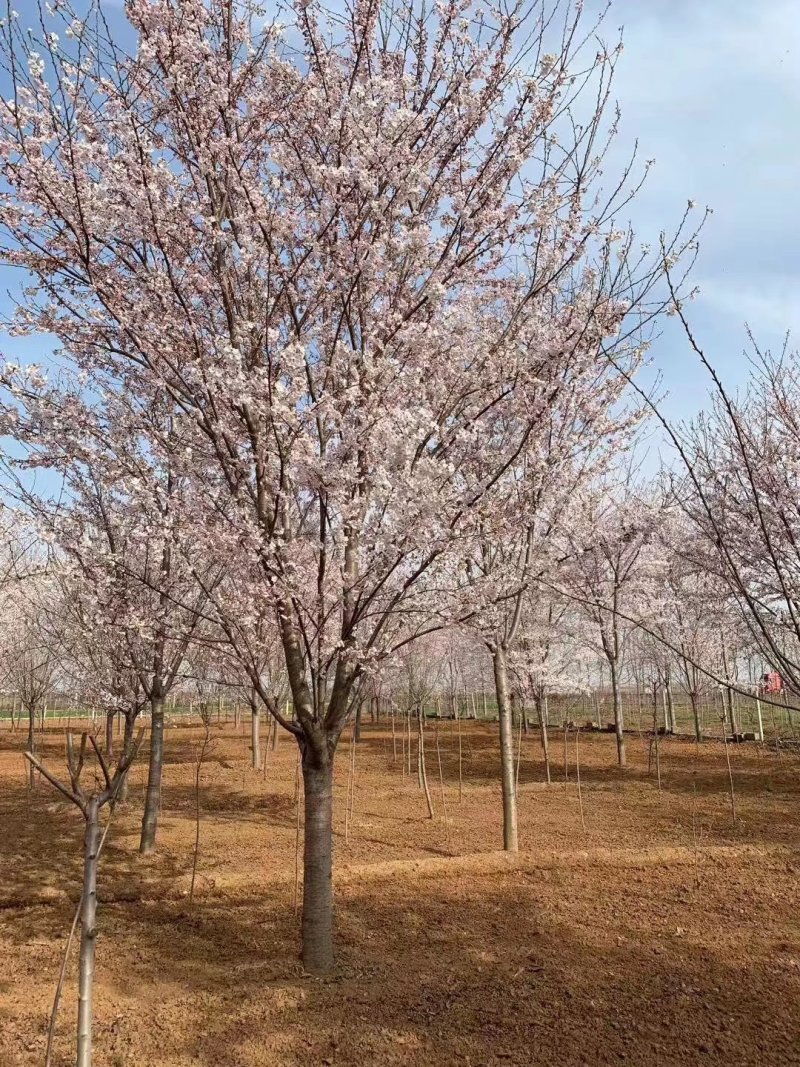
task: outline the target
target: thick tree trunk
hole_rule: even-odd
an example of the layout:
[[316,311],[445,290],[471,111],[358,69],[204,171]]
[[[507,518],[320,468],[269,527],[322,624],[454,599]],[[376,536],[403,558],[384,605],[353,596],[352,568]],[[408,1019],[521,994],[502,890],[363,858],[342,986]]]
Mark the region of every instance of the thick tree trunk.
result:
[[81,911],[81,931],[79,975],[77,1043],[77,1067],[91,1067],[92,1057],[92,1001],[96,940],[96,915],[97,895],[96,890],[99,842],[100,836],[99,813],[97,798],[92,796],[87,802],[84,850],[84,878]]
[[363,706],[363,701],[359,700],[355,711],[354,730],[354,740],[357,744],[361,739],[362,714]]
[[610,665],[614,719],[618,758],[619,767],[626,767],[626,756],[624,734],[624,726],[621,696],[616,664],[612,661]]
[[261,764],[260,745],[260,709],[257,702],[257,698],[254,693],[251,703],[251,740],[252,762],[252,768],[256,770],[260,769]]
[[160,814],[164,743],[164,698],[154,698],[151,702],[151,736],[147,787],[139,850],[143,855],[152,852],[155,847],[159,814]]
[[504,850],[514,852],[518,851],[518,832],[517,803],[515,781],[513,730],[511,706],[509,699],[505,651],[500,645],[493,653],[493,662],[499,723],[501,758],[501,780],[503,807],[503,828]]
[[307,745],[303,754],[302,766],[305,804],[303,864],[302,961],[307,972],[316,975],[325,975],[334,968],[333,931],[332,851],[333,762],[331,757],[314,753]]

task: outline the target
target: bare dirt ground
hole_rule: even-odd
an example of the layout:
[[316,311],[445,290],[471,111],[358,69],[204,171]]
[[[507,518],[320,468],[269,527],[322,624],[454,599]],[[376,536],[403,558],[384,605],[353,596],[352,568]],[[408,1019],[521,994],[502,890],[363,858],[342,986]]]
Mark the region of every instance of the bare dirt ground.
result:
[[[322,982],[301,973],[294,906],[296,749],[286,736],[269,756],[266,775],[250,769],[247,727],[216,726],[201,777],[201,843],[196,904],[187,905],[194,838],[194,772],[201,731],[184,725],[169,728],[159,851],[144,861],[136,853],[145,772],[144,761],[133,770],[129,802],[116,812],[101,870],[95,1028],[97,1067],[293,1067],[297,1065],[567,1065],[800,1064],[800,758],[750,744],[730,747],[737,818],[732,820],[724,746],[673,739],[660,743],[661,789],[648,769],[647,741],[630,734],[628,771],[617,772],[612,736],[580,734],[583,828],[576,779],[575,737],[570,738],[565,789],[563,735],[552,738],[554,783],[546,788],[538,736],[523,737],[520,770],[521,853],[515,861],[495,851],[501,839],[495,725],[463,724],[463,785],[459,799],[456,724],[439,724],[440,782],[434,725],[427,730],[428,764],[436,816],[430,821],[416,779],[395,762],[389,728],[368,725],[356,750],[354,809],[347,842],[343,831],[349,742],[343,742],[337,764],[336,879],[339,971]],[[0,728],[0,1066],[42,1065],[48,1016],[62,951],[80,889],[81,817],[44,782],[27,794],[21,753],[22,735]],[[54,1067],[74,1062],[75,970],[73,957],[60,1018]],[[63,731],[52,725],[42,745],[50,769],[62,771]]]

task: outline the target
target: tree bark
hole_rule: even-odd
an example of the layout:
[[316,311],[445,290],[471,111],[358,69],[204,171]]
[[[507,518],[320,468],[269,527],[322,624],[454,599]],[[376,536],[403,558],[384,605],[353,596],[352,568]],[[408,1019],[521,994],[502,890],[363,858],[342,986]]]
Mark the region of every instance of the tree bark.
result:
[[610,659],[610,666],[614,719],[618,758],[619,767],[626,767],[626,758],[623,715],[619,682],[616,663]]
[[306,743],[303,750],[302,765],[305,805],[303,863],[304,874],[302,920],[302,961],[306,971],[314,975],[324,975],[331,972],[335,963],[333,945],[332,836],[333,764],[331,756],[316,752]]
[[[26,749],[31,755],[35,755],[36,748],[35,731],[35,711],[32,705],[28,709],[29,716],[28,735]],[[33,789],[35,784],[35,769],[32,763],[28,761],[28,784],[30,789]]]
[[507,669],[505,651],[502,646],[498,646],[493,653],[493,663],[499,723],[501,758],[501,780],[503,807],[503,829],[504,851],[518,852],[518,834],[517,801],[515,783],[513,726],[508,690]]
[[732,738],[732,741],[736,739],[738,732],[738,726],[735,709],[732,689],[726,686],[728,712],[729,716],[729,721]]
[[113,741],[114,723],[116,712],[115,710],[107,710],[106,715],[105,744],[105,752],[108,757],[113,757]]
[[667,709],[669,717],[669,734],[676,734],[676,724],[675,711],[671,683],[668,677],[665,682],[664,692],[667,705]]
[[429,818],[434,818],[434,811],[431,798],[427,776],[425,755],[424,738],[423,709],[420,703],[417,708],[418,742],[418,770],[420,787],[424,790]]
[[164,737],[164,698],[154,698],[151,702],[151,738],[149,758],[148,778],[139,850],[142,855],[153,851],[156,843],[157,829],[161,803],[161,785],[163,765]]
[[92,1057],[92,1001],[96,940],[96,911],[97,899],[96,890],[99,840],[100,834],[98,800],[93,796],[87,801],[84,849],[84,878],[81,911],[81,931],[79,976],[77,1047],[77,1067],[91,1067]]
[[[135,723],[138,713],[136,710],[130,710],[122,714],[123,721],[123,755],[128,753],[133,742],[133,734]],[[120,785],[117,795],[117,802],[122,803],[127,801],[128,797],[130,773],[130,768],[128,773],[126,773]]]
[[689,690],[689,696],[693,717],[696,741],[699,744],[702,739],[702,733],[699,712],[697,693],[693,690]]
[[755,699],[757,718],[758,731],[757,738],[760,743],[764,743],[764,731],[762,709],[760,701],[756,693]]
[[256,770],[260,769],[261,764],[260,745],[260,709],[257,702],[257,698],[254,693],[251,700],[251,739],[252,761],[252,768]]
[[545,715],[543,711],[543,705],[542,697],[538,695],[535,698],[535,703],[540,729],[541,742],[545,767],[547,784],[551,784],[551,774],[549,754],[549,749],[548,726]]

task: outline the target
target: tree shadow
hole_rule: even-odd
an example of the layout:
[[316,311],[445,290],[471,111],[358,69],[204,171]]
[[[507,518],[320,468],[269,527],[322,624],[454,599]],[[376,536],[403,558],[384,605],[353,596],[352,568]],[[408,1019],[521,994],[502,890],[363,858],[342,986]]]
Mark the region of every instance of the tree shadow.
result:
[[[415,878],[338,890],[339,969],[329,980],[304,977],[297,961],[296,925],[289,891],[266,887],[259,902],[205,902],[194,910],[167,900],[104,909],[98,953],[98,978],[105,986],[99,1009],[98,1060],[110,1052],[109,1012],[121,1013],[129,1054],[122,1064],[147,1063],[155,1067],[193,1062],[210,1067],[308,1067],[313,1064],[523,1065],[632,1063],[674,1065],[699,1063],[784,1065],[798,1062],[800,1025],[795,1009],[797,936],[790,915],[741,905],[752,899],[753,877],[714,869],[700,891],[686,886],[686,870],[660,871],[649,880],[636,873],[635,893],[630,892],[631,871],[581,870],[435,879]],[[792,894],[791,876],[774,869],[769,876],[777,894]]]
[[[296,814],[294,797],[286,793],[248,793],[236,788],[217,784],[204,784],[201,779],[199,794],[201,815],[213,816],[217,820],[241,821],[243,817],[261,820],[268,824],[294,825]],[[194,818],[197,798],[194,786],[169,782],[165,788],[164,810],[166,814]]]
[[[39,913],[46,932],[56,933],[63,928],[64,916],[54,913],[52,905],[61,901],[77,901],[82,887],[84,821],[77,807],[59,795],[43,778],[30,791],[21,778],[0,792],[0,870],[6,872],[0,884],[0,913],[11,917],[17,909],[32,908]],[[99,872],[99,898],[150,895],[191,871],[193,849],[188,845],[179,853],[162,848],[146,858],[137,855],[141,807],[134,801],[117,805],[104,849]],[[250,820],[268,826],[294,827],[296,817],[293,797],[283,792],[247,793],[218,784],[200,784],[200,816],[220,824]],[[194,819],[196,807],[195,787],[169,782],[167,776],[161,820],[164,827],[174,818]],[[12,937],[24,927],[11,923]],[[107,820],[109,808],[102,815]]]

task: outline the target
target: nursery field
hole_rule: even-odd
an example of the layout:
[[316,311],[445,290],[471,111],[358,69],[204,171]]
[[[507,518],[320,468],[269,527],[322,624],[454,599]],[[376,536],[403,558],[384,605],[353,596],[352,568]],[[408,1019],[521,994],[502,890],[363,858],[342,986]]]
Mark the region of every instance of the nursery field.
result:
[[[196,783],[202,729],[183,718],[167,729],[163,802],[158,851],[145,859],[137,855],[146,762],[144,751],[131,775],[128,800],[114,813],[100,872],[94,1056],[97,1067],[293,1067],[297,1065],[567,1065],[800,1064],[800,751],[745,743],[725,745],[662,737],[656,764],[647,736],[628,735],[628,770],[616,768],[614,737],[586,731],[567,739],[555,730],[551,739],[552,783],[546,786],[538,734],[522,735],[519,765],[521,853],[514,858],[496,851],[502,842],[496,725],[462,723],[460,777],[457,723],[428,722],[424,736],[434,817],[430,819],[414,765],[410,774],[399,731],[367,723],[353,753],[344,738],[337,759],[335,827],[338,970],[325,981],[305,976],[298,960],[296,746],[284,736],[258,772],[250,766],[248,723],[214,725]],[[42,1065],[55,983],[80,889],[82,819],[43,779],[29,792],[22,755],[24,733],[0,725],[0,1066]],[[53,1067],[73,1063],[76,970],[74,946],[58,1021]],[[38,749],[53,772],[63,772],[64,723],[47,723]],[[188,900],[199,812],[199,843],[194,901]]]

